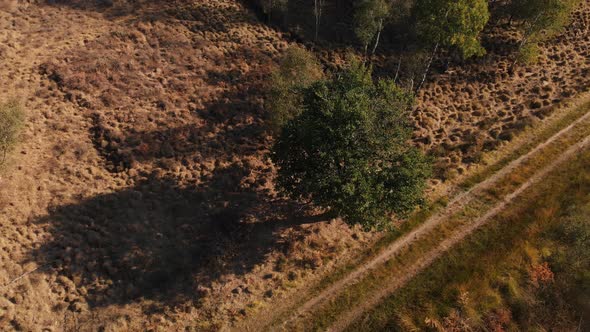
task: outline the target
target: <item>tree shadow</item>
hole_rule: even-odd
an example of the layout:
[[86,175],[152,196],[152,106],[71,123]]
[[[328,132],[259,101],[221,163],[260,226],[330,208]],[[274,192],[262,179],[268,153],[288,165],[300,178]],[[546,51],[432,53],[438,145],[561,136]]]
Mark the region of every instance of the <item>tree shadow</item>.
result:
[[[77,100],[66,96],[80,94],[89,103],[78,104],[92,120],[90,135],[96,149],[104,159],[99,165],[114,173],[112,177],[125,177],[128,187],[114,192],[82,199],[78,202],[52,208],[48,215],[35,221],[48,228],[52,238],[39,248],[32,250],[28,258],[40,264],[49,264],[57,274],[71,280],[91,306],[132,303],[146,298],[165,306],[172,306],[188,301],[197,301],[208,294],[202,289],[228,275],[242,276],[266,260],[273,251],[287,252],[291,243],[279,234],[284,228],[326,219],[321,216],[308,216],[297,212],[300,206],[288,200],[276,199],[272,192],[272,166],[265,156],[269,144],[265,129],[261,93],[272,59],[262,50],[240,45],[213,59],[207,67],[198,68],[199,62],[179,56],[173,61],[163,55],[160,63],[154,60],[165,46],[157,33],[142,32],[150,41],[138,43],[135,49],[141,57],[128,60],[129,66],[120,64],[122,55],[109,48],[130,44],[134,37],[120,30],[87,45],[88,54],[73,54],[72,60],[44,70],[71,103]],[[220,31],[226,29],[219,15],[244,15],[231,9],[209,11],[207,2],[193,6],[207,8],[202,10],[172,12],[174,2],[156,1],[129,2],[128,13],[138,20],[151,19],[158,14],[157,5],[161,3],[167,7],[158,18],[178,18],[186,26]],[[202,93],[196,89],[176,90],[154,78],[146,87],[141,73],[159,78],[182,78],[186,68],[191,74],[184,85],[211,89]],[[55,1],[59,5],[98,11],[110,15],[117,10],[88,1]],[[180,47],[174,43],[174,53],[192,53],[202,48],[198,40]],[[228,67],[239,58],[255,69],[234,70]],[[87,73],[97,84],[83,80],[69,84],[79,73]],[[100,102],[102,94],[110,95],[111,103]],[[158,107],[145,109],[138,100]],[[140,7],[140,12],[132,12],[133,3]],[[169,170],[160,164],[170,164]]]
[[197,187],[181,187],[172,180],[153,176],[127,189],[82,200],[78,203],[56,207],[46,216],[35,222],[49,226],[51,240],[30,253],[29,259],[41,265],[49,265],[59,274],[73,281],[77,289],[85,289],[87,303],[93,307],[131,303],[140,299],[150,299],[165,307],[198,300],[205,295],[203,288],[226,275],[243,275],[265,260],[267,254],[276,250],[286,250],[288,243],[277,234],[282,228],[322,220],[321,216],[286,219],[284,215],[295,215],[292,202],[273,200],[270,196],[240,188],[239,183],[242,176],[249,171],[245,168],[230,166],[216,172],[205,185]]
[[[258,163],[268,165],[265,155],[267,147],[271,145],[265,112],[260,98],[264,93],[264,76],[267,71],[263,70],[240,75],[231,82],[236,83],[211,101],[203,103],[201,108],[192,110],[179,125],[172,118],[161,124],[155,129],[139,129],[126,123],[115,122],[111,113],[104,114],[100,111],[93,113],[91,135],[95,148],[105,160],[105,167],[112,172],[123,172],[136,167],[140,164],[152,161],[169,161],[175,164],[200,164],[209,160],[228,161],[237,158],[243,160],[247,158],[258,159]],[[224,85],[228,79],[224,72],[213,72],[209,76],[223,76]],[[120,127],[112,126],[113,121]]]

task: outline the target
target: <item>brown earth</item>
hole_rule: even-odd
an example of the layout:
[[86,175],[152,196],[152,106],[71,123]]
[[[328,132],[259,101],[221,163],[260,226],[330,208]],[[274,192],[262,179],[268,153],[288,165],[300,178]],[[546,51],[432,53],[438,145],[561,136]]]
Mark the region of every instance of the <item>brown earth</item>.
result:
[[[0,92],[0,101],[14,96],[22,100],[29,118],[23,139],[8,169],[0,178],[0,330],[191,330],[212,330],[248,315],[263,303],[297,289],[372,242],[378,236],[347,227],[340,220],[328,220],[316,211],[301,212],[301,207],[276,195],[273,186],[274,169],[266,155],[271,141],[264,128],[265,114],[261,90],[280,52],[289,45],[280,34],[262,24],[236,0],[150,1],[119,2],[57,1],[51,5],[23,3],[0,6]],[[417,142],[442,154],[441,163],[470,163],[469,156],[495,145],[534,116],[543,117],[551,104],[589,87],[589,12],[586,4],[566,33],[544,47],[540,65],[517,69],[514,75],[496,73],[510,61],[509,55],[494,53],[476,63],[433,76],[421,94],[419,107],[415,113]]]

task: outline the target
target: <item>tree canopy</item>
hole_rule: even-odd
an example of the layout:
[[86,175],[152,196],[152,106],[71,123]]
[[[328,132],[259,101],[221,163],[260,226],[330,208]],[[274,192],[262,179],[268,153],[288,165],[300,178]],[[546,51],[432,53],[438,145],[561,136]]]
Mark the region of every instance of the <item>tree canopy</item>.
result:
[[309,200],[318,206],[331,209],[351,224],[359,223],[366,228],[383,228],[392,213],[405,214],[411,211],[421,200],[426,180],[430,175],[429,160],[408,142],[412,133],[408,123],[408,111],[413,102],[413,96],[397,87],[391,80],[380,80],[374,84],[369,70],[363,65],[358,63],[345,70],[336,74],[332,80],[321,80],[304,89],[301,114],[286,123],[272,150],[271,156],[278,169],[278,187],[294,199]]
[[389,4],[384,0],[360,0],[356,6],[355,17],[355,34],[364,47],[366,52],[368,46],[375,38],[375,49],[379,40],[379,35],[384,26],[384,21],[388,18],[390,10]]
[[510,6],[510,12],[513,18],[522,21],[520,27],[523,35],[519,49],[519,55],[518,60],[526,63],[534,61],[537,57],[538,51],[537,43],[546,39],[556,34],[567,24],[571,13],[580,0],[513,0]]
[[488,9],[488,4],[486,0],[418,0],[415,7],[417,23],[417,31],[422,40],[433,45],[437,44],[448,47],[455,47],[460,51],[464,58],[468,58],[474,56],[480,56],[485,54],[485,50],[481,45],[479,41],[479,35],[484,28],[488,21],[490,16]]

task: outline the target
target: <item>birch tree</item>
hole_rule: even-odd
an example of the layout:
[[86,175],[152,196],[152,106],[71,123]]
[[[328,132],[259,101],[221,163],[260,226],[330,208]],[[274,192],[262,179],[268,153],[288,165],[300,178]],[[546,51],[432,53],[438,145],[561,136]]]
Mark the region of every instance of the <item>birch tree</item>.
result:
[[314,6],[315,26],[315,31],[314,40],[317,41],[319,36],[319,28],[321,23],[322,13],[324,5],[325,0],[314,0]]
[[374,41],[371,54],[373,55],[377,49],[385,22],[390,13],[390,7],[386,0],[360,0],[356,8],[355,15],[355,33],[360,42],[363,44],[365,56],[367,53],[369,44]]
[[434,48],[425,70],[422,80],[416,89],[419,90],[423,84],[425,80],[433,60],[440,47],[455,48],[459,50],[464,58],[468,58],[474,56],[480,56],[485,54],[485,49],[480,45],[479,36],[488,21],[490,16],[488,8],[488,4],[486,0],[418,0],[415,8],[417,23],[417,32],[422,41]]
[[569,21],[570,14],[579,2],[579,0],[513,0],[510,6],[511,17],[521,22],[519,26],[522,34],[522,37],[518,47],[519,53],[515,60],[514,65],[519,61],[527,63],[535,61],[538,55],[538,43],[551,37],[560,32]]

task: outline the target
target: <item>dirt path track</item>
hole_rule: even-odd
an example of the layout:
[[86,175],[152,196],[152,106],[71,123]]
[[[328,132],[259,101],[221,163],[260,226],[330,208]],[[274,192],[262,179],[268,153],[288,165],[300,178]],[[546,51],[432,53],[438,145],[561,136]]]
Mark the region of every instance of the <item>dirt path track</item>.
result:
[[558,166],[570,158],[577,152],[587,147],[590,142],[590,135],[586,138],[568,149],[549,165],[545,167],[530,178],[517,189],[508,195],[491,209],[484,215],[473,222],[465,226],[444,241],[438,246],[426,254],[408,269],[401,278],[396,280],[388,287],[383,289],[379,292],[374,294],[360,305],[347,312],[343,313],[337,321],[330,327],[329,331],[342,331],[364,313],[377,305],[396,290],[400,288],[415,276],[430,265],[443,254],[482,226],[488,222],[519,196],[527,189],[541,180]]
[[[578,124],[590,118],[590,111],[555,134],[548,139],[517,159],[513,161],[490,177],[474,186],[470,189],[456,196],[447,206],[444,210],[430,218],[420,226],[391,244],[378,255],[368,262],[352,272],[303,304],[288,320],[283,323],[283,327],[303,316],[321,303],[334,298],[345,288],[357,282],[374,268],[384,263],[393,257],[402,249],[406,247],[433,229],[448,217],[456,213],[466,206],[475,197],[475,193],[480,192],[488,188],[499,179],[512,171],[537,152],[561,137]],[[522,185],[527,187],[534,182],[532,177],[528,182]],[[587,95],[581,100],[584,102],[590,99]],[[510,198],[515,192],[521,193],[520,188],[510,195]],[[561,157],[556,163],[562,160]],[[550,165],[555,167],[555,163]],[[496,207],[491,211],[496,211]],[[569,149],[568,153],[572,153]],[[563,156],[567,156],[566,152]]]

